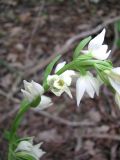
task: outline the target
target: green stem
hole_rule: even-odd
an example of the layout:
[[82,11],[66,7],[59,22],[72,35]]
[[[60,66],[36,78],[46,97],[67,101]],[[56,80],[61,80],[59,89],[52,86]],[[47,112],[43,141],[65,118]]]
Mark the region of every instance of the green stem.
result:
[[13,149],[14,139],[16,135],[16,132],[23,117],[25,112],[28,111],[29,107],[30,109],[31,103],[27,103],[24,107],[20,108],[19,112],[17,114],[15,119],[14,119],[10,133],[9,147],[8,156],[8,160],[13,160],[13,152],[12,154]]
[[94,65],[97,64],[98,64],[104,67],[104,69],[108,69],[112,68],[112,65],[108,62],[110,61],[106,61],[96,60],[86,59],[83,57],[81,58],[79,58],[74,60],[66,65],[57,72],[58,76],[59,75],[61,74],[67,70],[76,70],[76,67],[80,68],[78,69],[85,67],[89,67],[87,66],[92,67],[94,68]]

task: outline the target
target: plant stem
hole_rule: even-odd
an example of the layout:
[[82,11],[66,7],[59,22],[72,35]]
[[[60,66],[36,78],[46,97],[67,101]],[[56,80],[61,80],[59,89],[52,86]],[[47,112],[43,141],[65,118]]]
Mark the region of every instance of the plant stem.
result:
[[14,142],[13,144],[16,134],[16,132],[22,119],[22,117],[23,117],[25,112],[28,111],[29,107],[30,109],[31,103],[28,103],[26,104],[21,108],[20,109],[17,114],[13,122],[12,127],[10,133],[9,147],[8,154],[8,160],[13,160],[13,156],[12,154],[13,148],[13,146]]

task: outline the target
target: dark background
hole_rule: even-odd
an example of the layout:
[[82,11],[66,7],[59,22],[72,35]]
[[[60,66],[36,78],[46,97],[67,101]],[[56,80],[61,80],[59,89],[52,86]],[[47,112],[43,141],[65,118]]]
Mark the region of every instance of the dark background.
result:
[[[63,55],[61,61],[65,59],[68,63],[72,56],[75,47],[79,42],[82,39],[90,35],[96,36],[105,26],[107,31],[105,41],[109,46],[112,51],[110,58],[115,66],[120,66],[120,51],[118,43],[119,43],[119,32],[116,28],[116,24],[117,20],[120,20],[120,0],[101,0],[97,3],[86,0],[7,0],[0,0],[0,160],[6,160],[8,146],[7,142],[3,137],[4,130],[9,128],[18,108],[20,101],[23,97],[20,90],[23,86],[23,79],[26,79],[27,81],[34,80],[39,83],[42,83],[44,69],[51,60],[59,53]],[[61,97],[56,97],[50,93],[47,94],[54,100],[54,105],[41,113],[36,113],[31,109],[25,116],[18,132],[21,137],[28,135],[29,136],[35,136],[35,142],[45,141],[42,147],[47,153],[40,159],[47,160],[118,160],[120,157],[120,112],[114,101],[114,96],[106,87],[102,87],[100,91],[100,96],[93,99],[87,97],[82,100],[80,112],[77,111],[75,96],[75,89],[73,85],[72,90],[74,98],[73,100],[69,99],[64,93]]]

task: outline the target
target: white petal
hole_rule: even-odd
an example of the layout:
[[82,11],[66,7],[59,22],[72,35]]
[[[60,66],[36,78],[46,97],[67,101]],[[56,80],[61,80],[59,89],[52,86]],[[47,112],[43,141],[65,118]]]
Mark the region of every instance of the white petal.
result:
[[72,70],[68,70],[66,71],[60,75],[68,76],[73,77],[71,76],[76,76],[76,72]]
[[30,82],[32,83],[33,87],[37,90],[40,95],[42,95],[44,92],[44,87],[43,89],[42,85],[39,84],[34,81]]
[[91,52],[92,51],[86,50],[82,50],[81,52],[85,54],[87,54]]
[[36,91],[36,89],[32,83],[30,82],[25,81],[27,80],[22,81],[24,82],[24,86],[26,91],[35,96],[37,96],[39,93],[37,89]]
[[55,70],[55,74],[57,72],[62,68],[63,68],[66,63],[66,61],[60,63],[56,66]]
[[103,45],[97,49],[92,51],[92,56],[97,59],[102,60],[103,60],[107,59],[110,54],[111,51],[110,51],[106,53],[108,46],[107,45]]
[[99,95],[99,91],[101,84],[101,83],[98,79],[94,78],[94,79],[93,83],[94,81],[93,86],[98,97]]
[[120,107],[120,94],[116,93],[115,96],[115,100],[116,104]]
[[119,84],[120,80],[120,67],[116,67],[116,68],[111,69],[111,71],[108,71],[108,76],[115,80],[116,82],[117,80]]
[[72,78],[71,77],[64,74],[62,74],[60,75],[60,79],[62,79],[68,87],[69,85],[70,87],[72,80]]
[[53,85],[54,81],[59,79],[59,76],[57,75],[49,75],[47,79],[48,86],[49,84],[50,86]]
[[30,152],[32,147],[32,144],[30,142],[26,141],[21,141],[18,145],[15,151],[17,152],[18,151],[26,151]]
[[25,90],[21,89],[21,93],[22,92],[24,97],[30,102],[34,99],[34,96],[33,96],[28,92]]
[[53,88],[50,90],[57,96],[61,96],[61,94],[65,91],[63,89],[59,90],[57,90]]
[[26,81],[27,80],[23,80],[25,90],[29,92],[30,92],[31,88],[32,88],[32,84],[31,83]]
[[33,146],[33,151],[32,149],[33,155],[35,155],[37,159],[38,157],[38,159],[44,155],[45,154],[44,150],[43,152],[41,148],[40,150],[41,143]]
[[41,97],[41,101],[39,105],[35,108],[32,110],[39,111],[45,109],[49,107],[53,104],[51,98],[43,95]]
[[117,68],[113,68],[112,71],[113,72],[116,74],[120,75],[120,67],[115,67]]
[[118,83],[118,82],[114,80],[109,77],[109,80],[113,88],[120,94],[120,83]]
[[104,40],[106,30],[104,28],[100,34],[99,34],[89,42],[88,46],[88,50],[91,50],[96,49],[102,45]]
[[101,81],[100,81],[96,78],[89,72],[86,73],[90,76],[88,77],[90,77],[89,80],[97,95],[99,95],[99,89],[101,85]]
[[18,145],[17,150],[16,148],[15,152],[23,151],[27,152],[25,153],[28,154],[32,156],[37,160],[39,160],[40,156],[41,158],[45,152],[43,151],[41,151],[43,150],[38,147],[40,147],[42,143],[35,145],[32,144],[28,141],[21,141]]
[[85,86],[84,79],[80,78],[79,77],[76,83],[76,94],[77,106],[79,106],[82,96],[83,97],[85,90]]
[[64,91],[70,96],[68,97],[72,98],[72,95],[70,90],[67,86],[66,88],[65,86]]
[[92,85],[91,84],[90,80],[91,80],[89,76],[86,76],[85,79],[85,89],[88,94],[92,99],[94,96],[95,91]]

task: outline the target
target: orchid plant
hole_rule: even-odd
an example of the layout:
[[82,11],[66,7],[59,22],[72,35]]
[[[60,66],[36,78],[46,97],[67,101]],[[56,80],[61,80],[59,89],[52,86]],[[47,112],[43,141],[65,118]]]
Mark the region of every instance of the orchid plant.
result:
[[[73,55],[73,59],[69,63],[63,62],[56,64],[61,56],[57,56],[47,67],[45,71],[43,81],[43,85],[37,83],[33,81],[28,82],[24,79],[24,89],[21,89],[22,94],[23,92],[24,99],[22,102],[18,112],[14,120],[11,128],[9,132],[7,132],[7,138],[9,142],[8,160],[13,160],[13,159],[17,160],[21,159],[22,160],[38,160],[42,157],[45,152],[41,148],[42,143],[35,145],[33,143],[33,137],[29,137],[21,138],[17,135],[17,130],[24,115],[27,111],[31,108],[35,110],[42,110],[46,108],[51,106],[53,103],[50,97],[45,96],[46,92],[50,91],[57,96],[61,96],[65,92],[72,99],[71,85],[76,81],[76,101],[77,107],[79,107],[81,100],[86,92],[90,98],[94,98],[95,93],[98,97],[99,93],[100,86],[104,84],[112,88],[112,90],[115,95],[115,100],[116,104],[120,107],[120,67],[114,68],[111,61],[106,59],[109,57],[111,50],[108,51],[108,45],[103,44],[106,30],[104,28],[101,33],[100,33],[94,38],[88,37],[81,41],[76,48]],[[84,49],[88,43],[88,49],[86,50]],[[54,72],[52,71],[55,65],[56,65]],[[92,73],[93,70],[95,70],[95,74]],[[72,81],[74,77],[74,82]]]

